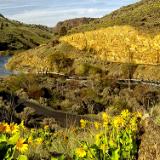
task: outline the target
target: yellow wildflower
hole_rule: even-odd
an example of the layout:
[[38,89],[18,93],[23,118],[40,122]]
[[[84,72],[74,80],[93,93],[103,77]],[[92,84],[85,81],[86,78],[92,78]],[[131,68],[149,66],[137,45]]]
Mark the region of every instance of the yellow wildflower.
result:
[[39,138],[35,139],[36,144],[42,144],[43,140],[42,138]]
[[6,132],[6,129],[7,131],[8,125],[6,124],[0,123],[0,133],[2,133]]
[[104,121],[108,121],[109,117],[108,117],[107,113],[103,112],[102,115],[102,120]]
[[24,124],[24,121],[22,120],[19,126],[20,126],[20,129],[21,127],[24,131],[26,128]]
[[140,118],[142,118],[142,113],[140,112],[136,112],[135,115],[135,117]]
[[138,127],[137,129],[137,119],[138,118],[134,117],[132,119],[131,117],[129,128],[133,131],[137,131]]
[[26,141],[22,138],[21,138],[17,141],[16,146],[16,148],[19,152],[24,153],[28,150],[28,144],[23,143]]
[[49,128],[49,125],[45,125],[44,128],[46,130],[50,129]]
[[83,148],[77,148],[75,152],[78,157],[81,158],[85,157],[87,153],[86,152]]
[[103,152],[103,154],[105,154],[108,147],[107,148],[106,144],[102,144],[101,143],[100,148]]
[[94,125],[97,130],[99,129],[100,125],[100,123],[96,122],[94,122]]
[[108,127],[108,121],[104,121],[103,123],[103,127],[106,128]]
[[124,127],[125,123],[125,121],[122,117],[118,116],[114,117],[113,121],[113,125],[115,128]]
[[29,144],[32,144],[33,143],[33,139],[32,136],[29,136],[28,141]]
[[121,116],[125,119],[129,117],[130,116],[130,112],[128,110],[124,110],[121,112]]
[[82,119],[80,121],[81,128],[85,128],[86,127],[87,121]]
[[102,136],[103,136],[103,133],[98,133],[99,134],[96,134],[95,138],[95,142],[98,146],[100,144]]
[[9,125],[7,125],[6,130],[7,133],[13,133],[18,132],[18,130],[19,128],[17,124],[12,123]]
[[33,134],[37,131],[36,130],[32,128],[31,131],[32,135]]

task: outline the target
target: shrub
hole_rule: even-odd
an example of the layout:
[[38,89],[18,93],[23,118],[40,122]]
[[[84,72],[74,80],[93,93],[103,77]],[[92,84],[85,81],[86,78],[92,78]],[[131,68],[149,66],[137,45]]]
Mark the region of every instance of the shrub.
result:
[[86,75],[88,72],[88,66],[84,64],[77,64],[75,67],[75,74],[80,75]]

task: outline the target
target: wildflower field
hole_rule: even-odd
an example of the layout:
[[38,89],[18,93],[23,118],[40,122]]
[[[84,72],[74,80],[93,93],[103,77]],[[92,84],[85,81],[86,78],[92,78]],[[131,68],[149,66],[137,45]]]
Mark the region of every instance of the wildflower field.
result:
[[93,121],[93,122],[82,119],[80,120],[81,127],[73,127],[73,126],[68,129],[61,129],[55,132],[51,132],[50,128],[46,125],[44,128],[36,129],[29,129],[24,126],[23,121],[19,125],[12,123],[9,124],[4,122],[0,122],[0,156],[2,160],[8,160],[15,159],[19,160],[36,159],[36,160],[40,159],[63,160],[67,159],[80,160],[116,160],[123,159],[132,160],[136,159],[138,151],[138,143],[137,143],[139,136],[139,125],[141,117],[141,113],[131,113],[127,110],[123,110],[120,115],[112,117],[105,113],[106,112],[102,113],[100,121]]

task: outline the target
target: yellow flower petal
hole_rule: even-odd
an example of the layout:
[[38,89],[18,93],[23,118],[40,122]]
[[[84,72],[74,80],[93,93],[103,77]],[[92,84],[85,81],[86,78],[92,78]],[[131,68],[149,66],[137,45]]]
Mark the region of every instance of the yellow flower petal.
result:
[[16,146],[16,148],[19,152],[24,153],[28,150],[28,144],[24,144],[25,140],[22,138],[21,138],[17,141]]
[[77,148],[75,152],[78,157],[81,158],[85,157],[86,155],[86,151],[82,148]]

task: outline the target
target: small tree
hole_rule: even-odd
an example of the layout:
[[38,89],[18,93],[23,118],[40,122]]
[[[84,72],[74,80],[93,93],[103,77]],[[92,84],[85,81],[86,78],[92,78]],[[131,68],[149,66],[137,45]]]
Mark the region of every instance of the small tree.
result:
[[60,28],[59,35],[62,36],[63,36],[67,34],[67,30],[65,26],[63,26]]
[[2,22],[0,28],[2,31],[4,28],[4,24]]

